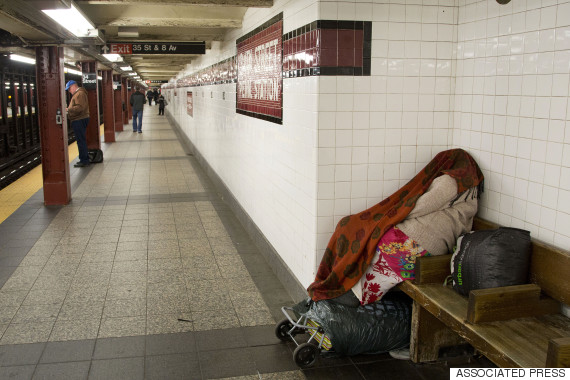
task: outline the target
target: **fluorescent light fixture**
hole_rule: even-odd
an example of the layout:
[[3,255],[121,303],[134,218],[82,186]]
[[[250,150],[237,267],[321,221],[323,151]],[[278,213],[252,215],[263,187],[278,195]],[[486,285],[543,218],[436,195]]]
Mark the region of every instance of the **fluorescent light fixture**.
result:
[[68,68],[64,68],[64,72],[67,73],[78,75],[82,76],[82,72],[77,70]]
[[132,73],[127,74],[130,76],[135,76],[138,74],[136,72],[132,72]]
[[42,10],[45,14],[61,25],[63,27],[78,37],[85,37],[89,36],[89,29],[94,29],[95,27],[72,3],[70,9],[58,9]]
[[131,71],[133,70],[131,66],[119,66],[121,70],[126,71]]
[[123,61],[123,57],[118,54],[102,54],[103,56],[104,57],[111,62],[121,62]]
[[138,27],[120,27],[122,26],[118,27],[118,31],[117,35],[120,37],[139,37]]
[[98,81],[99,80],[102,80],[103,79],[102,76],[97,76]]
[[16,54],[11,54],[10,57],[11,60],[22,62],[30,64],[35,64],[37,60],[27,57]]

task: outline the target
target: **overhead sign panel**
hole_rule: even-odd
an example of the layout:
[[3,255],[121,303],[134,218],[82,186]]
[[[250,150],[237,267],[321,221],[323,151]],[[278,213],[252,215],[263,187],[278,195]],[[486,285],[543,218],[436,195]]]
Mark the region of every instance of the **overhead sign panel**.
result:
[[141,54],[205,54],[205,42],[115,42],[113,43],[108,43],[102,47],[102,54],[118,54],[122,55]]

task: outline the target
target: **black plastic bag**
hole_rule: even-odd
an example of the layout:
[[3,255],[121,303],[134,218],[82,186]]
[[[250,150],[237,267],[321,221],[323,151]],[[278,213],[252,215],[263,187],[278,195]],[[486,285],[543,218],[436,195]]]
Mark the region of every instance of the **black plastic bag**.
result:
[[325,333],[330,339],[335,353],[343,355],[355,355],[365,353],[380,353],[402,348],[409,345],[411,322],[411,299],[403,293],[398,291],[388,292],[379,302],[357,307],[352,307],[328,300],[313,302],[304,301],[294,306],[294,311],[300,315],[304,315],[321,325]]
[[92,163],[99,163],[103,162],[103,153],[101,149],[90,149],[88,150],[89,162]]
[[514,228],[502,227],[494,230],[479,230],[463,235],[458,239],[456,248],[451,259],[451,274],[453,282],[453,287],[458,293],[467,296],[471,290],[524,284],[528,282],[528,272],[531,250],[530,231]]

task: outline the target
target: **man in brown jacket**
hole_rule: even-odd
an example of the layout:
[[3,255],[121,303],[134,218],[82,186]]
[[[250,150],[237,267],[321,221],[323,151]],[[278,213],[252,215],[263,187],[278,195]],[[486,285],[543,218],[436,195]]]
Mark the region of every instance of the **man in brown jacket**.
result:
[[86,90],[78,85],[74,80],[69,80],[66,85],[66,89],[72,96],[71,100],[67,109],[67,114],[70,120],[75,136],[79,153],[79,162],[74,165],[76,167],[89,167],[89,160],[86,136],[86,131],[89,121],[89,112],[88,95]]

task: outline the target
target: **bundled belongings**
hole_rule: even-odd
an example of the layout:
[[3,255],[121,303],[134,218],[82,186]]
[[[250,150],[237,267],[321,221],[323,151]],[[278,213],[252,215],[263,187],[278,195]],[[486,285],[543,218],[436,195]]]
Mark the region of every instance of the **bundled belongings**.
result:
[[418,257],[442,255],[452,251],[458,237],[471,229],[474,216],[477,212],[477,188],[473,187],[457,196],[457,182],[450,176],[446,174],[434,179],[427,191],[419,197],[414,208],[403,221],[387,231],[381,238],[378,244],[372,264],[352,289],[362,305],[374,302],[382,297],[392,287],[405,280],[415,279],[415,262]]
[[[298,345],[293,355],[295,362],[301,367],[306,367],[312,365],[320,354],[320,349],[342,355],[355,355],[363,353],[381,353],[405,347],[409,344],[411,320],[411,299],[402,292],[397,291],[388,293],[381,301],[369,305],[354,307],[346,306],[330,300],[324,300],[317,302],[310,300],[304,300],[291,308],[283,307],[283,312],[288,317],[277,325],[276,334],[278,338],[285,341],[291,339]],[[307,331],[311,336],[308,343],[298,344],[293,336]],[[294,320],[287,311],[292,311],[296,315]],[[317,342],[318,346],[312,345],[311,341]]]
[[[415,278],[414,266],[416,258],[427,255],[439,255],[451,252],[458,236],[470,230],[477,210],[477,199],[483,188],[483,174],[471,156],[462,149],[453,149],[437,154],[431,162],[403,187],[378,204],[357,214],[345,217],[339,222],[330,240],[320,264],[314,281],[307,289],[311,300],[306,311],[294,310],[301,316],[297,322],[293,321],[287,313],[287,308],[281,308],[288,319],[277,325],[276,334],[282,340],[292,339],[298,346],[294,354],[296,362],[302,366],[313,364],[318,350],[331,345],[335,352],[348,355],[389,351],[407,346],[410,328],[409,299],[393,299],[391,288],[400,282]],[[310,330],[311,336],[308,343],[298,344],[293,337],[305,330]],[[318,347],[310,344],[312,340],[318,341]]]
[[[391,292],[379,302],[355,308],[348,307],[328,300],[311,303],[309,308],[305,313],[309,319],[316,322],[321,326],[328,337],[335,352],[344,355],[355,355],[363,353],[380,353],[402,348],[409,344],[409,339],[411,319],[411,299],[402,292]],[[303,311],[293,308],[297,311]]]
[[451,259],[451,275],[453,282],[453,288],[462,295],[467,296],[471,290],[482,289],[524,284],[528,282],[527,274],[530,263],[531,245],[530,232],[522,229],[503,227],[497,229],[474,231],[458,238],[457,247]]
[[[406,279],[413,278],[412,268],[408,264],[415,264],[415,257],[427,254],[428,248],[434,250],[433,254],[441,254],[451,250],[458,235],[471,229],[472,218],[476,211],[476,198],[482,190],[483,174],[471,156],[462,149],[452,149],[437,154],[431,162],[411,180],[399,190],[378,204],[357,214],[346,217],[340,220],[330,240],[318,269],[315,280],[308,288],[308,293],[314,301],[339,297],[353,288],[366,274],[374,260],[375,256],[381,260],[389,255],[391,247],[389,239],[404,247],[404,253],[400,254],[400,258],[382,266],[383,273],[378,273],[385,278],[392,276],[392,280],[387,280],[388,284],[373,296],[361,297],[361,304],[380,298],[390,286]],[[448,198],[443,203],[439,202],[439,195],[432,198],[428,191],[434,181],[434,194],[447,194]],[[383,237],[382,243],[389,248],[376,256],[377,248]],[[418,202],[422,206],[423,210],[414,210]],[[422,205],[421,198],[425,193],[427,198]],[[443,176],[450,177],[436,181],[435,180]],[[411,219],[405,219],[411,215]]]

